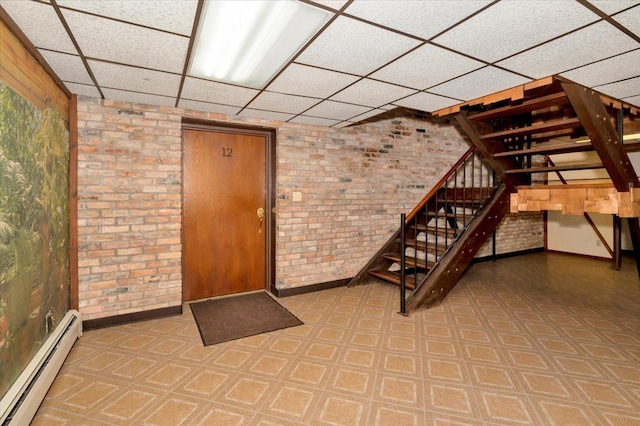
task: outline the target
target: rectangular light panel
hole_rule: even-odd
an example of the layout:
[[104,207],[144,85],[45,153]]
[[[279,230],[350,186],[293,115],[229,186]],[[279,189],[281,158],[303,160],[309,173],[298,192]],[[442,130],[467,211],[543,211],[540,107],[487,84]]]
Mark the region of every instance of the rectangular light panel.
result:
[[313,36],[330,17],[331,13],[316,7],[292,0],[271,1],[267,0],[231,0],[218,1],[206,0],[197,33],[193,58],[190,67],[190,75],[255,88],[262,88]]

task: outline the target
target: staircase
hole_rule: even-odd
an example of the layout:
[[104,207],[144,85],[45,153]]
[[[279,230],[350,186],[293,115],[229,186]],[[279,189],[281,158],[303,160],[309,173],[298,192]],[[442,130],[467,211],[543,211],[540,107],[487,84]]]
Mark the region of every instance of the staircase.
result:
[[357,275],[350,281],[349,286],[358,285],[368,281],[371,276],[399,286],[401,290],[400,312],[404,314],[407,310],[432,306],[440,302],[453,287],[477,252],[508,211],[509,193],[475,147],[470,148],[408,216],[402,215],[400,228]]
[[[479,250],[509,211],[562,209],[564,213],[583,214],[600,209],[628,219],[638,268],[640,275],[640,197],[634,195],[640,188],[640,183],[627,155],[622,136],[625,126],[632,126],[633,131],[640,130],[640,112],[569,81],[554,77],[522,86],[517,97],[511,91],[509,97],[468,103],[454,116],[461,129],[474,144],[408,216],[402,215],[399,229],[350,282],[350,286],[369,282],[372,277],[400,286],[400,312],[438,305],[455,285]],[[576,160],[555,163],[551,158],[561,154],[577,154]],[[589,189],[595,194],[596,200],[588,199]],[[553,197],[549,197],[548,188],[552,188]],[[617,204],[612,202],[611,196],[617,197]],[[616,252],[620,251],[618,234]],[[612,211],[613,203],[618,210]]]

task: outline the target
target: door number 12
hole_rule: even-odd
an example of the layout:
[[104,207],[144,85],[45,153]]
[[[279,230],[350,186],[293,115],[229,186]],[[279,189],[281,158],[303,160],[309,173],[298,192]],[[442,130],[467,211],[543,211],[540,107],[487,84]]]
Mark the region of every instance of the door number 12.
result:
[[222,156],[225,157],[232,157],[233,151],[233,149],[231,148],[224,148],[223,146],[222,151]]

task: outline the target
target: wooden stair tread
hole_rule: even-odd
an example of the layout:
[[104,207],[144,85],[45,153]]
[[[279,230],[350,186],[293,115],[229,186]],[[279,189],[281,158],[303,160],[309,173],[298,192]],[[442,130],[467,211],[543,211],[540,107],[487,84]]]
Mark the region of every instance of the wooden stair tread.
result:
[[441,227],[427,226],[423,224],[415,224],[415,229],[422,232],[429,232],[427,233],[442,235],[447,234],[452,237],[456,235],[456,231],[458,230],[447,227],[446,229]]
[[[443,252],[448,248],[443,244],[436,244],[435,242],[425,241],[420,241],[413,239],[406,239],[405,241],[406,245],[421,251],[431,250],[435,250],[437,248],[439,253]],[[401,243],[401,239],[396,239],[396,241],[399,245]]]
[[[410,267],[416,267],[428,269],[434,265],[434,262],[430,261],[426,261],[425,259],[417,259],[412,256],[406,256],[405,261],[406,265]],[[400,254],[396,253],[388,253],[383,255],[384,258],[395,262],[400,263],[401,259],[400,258]]]
[[517,115],[557,105],[568,103],[568,98],[564,92],[560,92],[523,102],[517,105],[511,105],[469,115],[468,118],[475,121],[487,121],[500,118]]
[[495,139],[500,139],[519,136],[530,135],[564,129],[581,127],[581,121],[577,118],[571,118],[567,119],[557,120],[525,127],[484,134],[480,136],[480,140]]
[[[400,273],[386,270],[382,269],[374,270],[369,271],[369,274],[375,277],[396,285],[400,286],[401,282]],[[415,288],[414,283],[413,285],[413,280],[405,279],[405,284],[406,288],[410,290],[414,290]],[[405,277],[408,278],[413,275],[410,275]]]
[[541,173],[548,172],[565,171],[582,170],[597,169],[601,169],[605,166],[601,163],[586,163],[584,164],[580,164],[564,165],[549,167],[537,167],[518,169],[513,169],[505,171],[508,174],[531,173]]
[[594,147],[589,143],[576,144],[575,142],[568,142],[570,143],[552,144],[542,144],[529,149],[517,150],[500,152],[493,155],[494,158],[523,155],[540,154],[557,154],[579,152],[593,151]]

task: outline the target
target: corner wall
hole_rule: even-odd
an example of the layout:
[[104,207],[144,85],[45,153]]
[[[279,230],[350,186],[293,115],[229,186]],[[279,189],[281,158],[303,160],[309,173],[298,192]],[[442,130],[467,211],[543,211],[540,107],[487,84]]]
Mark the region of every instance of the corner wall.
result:
[[[455,127],[393,112],[386,118],[343,129],[243,118],[164,107],[80,97],[78,101],[79,155],[78,165],[80,310],[86,320],[179,305],[181,301],[181,122],[184,117],[275,128],[277,133],[276,202],[276,285],[280,290],[352,277],[369,259],[399,226],[399,214],[410,210],[469,147]],[[542,229],[541,216],[518,222],[520,227]],[[541,236],[536,247],[544,246]]]

